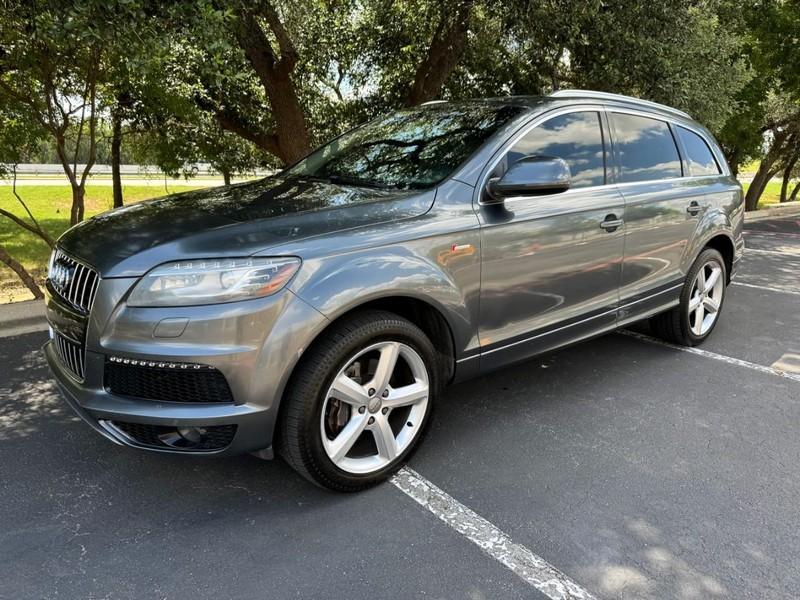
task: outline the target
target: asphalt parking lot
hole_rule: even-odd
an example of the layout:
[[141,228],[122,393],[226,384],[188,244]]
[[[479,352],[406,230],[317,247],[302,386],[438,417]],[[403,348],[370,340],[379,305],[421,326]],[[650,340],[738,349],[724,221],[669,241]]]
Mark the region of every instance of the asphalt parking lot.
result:
[[[438,408],[428,437],[410,465],[413,470],[597,598],[798,598],[800,587],[800,218],[783,217],[747,224],[748,252],[736,283],[729,288],[720,324],[698,355],[630,335],[612,334],[449,389]],[[76,419],[58,396],[39,351],[46,334],[37,332],[0,339],[0,598],[477,598],[547,598],[500,559],[487,553],[452,526],[391,483],[358,495],[333,495],[304,482],[280,461],[264,462],[252,457],[206,460],[141,453],[110,444]]]

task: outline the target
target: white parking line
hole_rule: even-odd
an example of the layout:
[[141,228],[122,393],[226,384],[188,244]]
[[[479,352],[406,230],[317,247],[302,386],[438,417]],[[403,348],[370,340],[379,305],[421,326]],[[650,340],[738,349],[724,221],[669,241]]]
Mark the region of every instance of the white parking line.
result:
[[744,230],[744,235],[753,235],[757,236],[761,235],[775,237],[788,237],[793,238],[800,237],[800,234],[792,232],[771,231],[753,230]]
[[774,250],[756,249],[758,248],[747,247],[745,251],[745,257],[749,254],[761,254],[783,256],[788,256],[793,257],[800,258],[800,250],[795,252]]
[[627,330],[620,330],[618,333],[647,342],[667,347],[672,349],[697,355],[734,365],[747,368],[752,370],[785,378],[800,382],[800,374],[790,373],[771,367],[761,365],[740,359],[730,357],[694,347],[679,346],[641,333]]
[[490,556],[508,568],[527,583],[553,600],[594,600],[595,596],[577,584],[564,574],[527,548],[514,542],[508,535],[411,469],[405,466],[390,480],[392,484],[453,529],[474,543]]
[[770,286],[765,286],[756,284],[746,283],[738,279],[734,281],[733,280],[732,285],[752,288],[762,290],[781,293],[791,294],[796,295],[800,295],[800,291]]

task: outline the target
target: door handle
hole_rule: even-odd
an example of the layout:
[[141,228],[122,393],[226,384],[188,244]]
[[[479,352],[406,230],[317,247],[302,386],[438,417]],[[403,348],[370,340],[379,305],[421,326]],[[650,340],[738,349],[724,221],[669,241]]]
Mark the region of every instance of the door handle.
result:
[[690,215],[696,215],[702,208],[697,201],[692,201],[689,205],[686,210]]
[[617,219],[616,215],[612,214],[608,214],[605,218],[600,224],[600,227],[609,232],[613,232],[618,228],[623,225],[624,221],[621,219]]

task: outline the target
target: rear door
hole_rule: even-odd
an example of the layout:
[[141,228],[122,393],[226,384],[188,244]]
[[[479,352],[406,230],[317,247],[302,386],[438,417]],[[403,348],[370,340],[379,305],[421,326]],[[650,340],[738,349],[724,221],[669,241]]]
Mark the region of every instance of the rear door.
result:
[[699,216],[704,206],[704,187],[684,177],[684,169],[675,136],[674,127],[668,120],[648,113],[609,108],[609,112],[618,187],[625,200],[625,254],[622,267],[622,280],[620,288],[620,321],[661,309],[678,298],[683,281],[682,260],[699,221]]
[[617,189],[606,180],[606,147],[607,131],[602,108],[588,107],[562,111],[547,117],[515,136],[490,164],[481,181],[503,174],[511,164],[525,156],[553,156],[563,158],[571,168],[572,184],[567,192],[508,198],[500,205],[478,204],[477,210],[481,224],[481,250],[482,262],[479,328],[482,369],[495,368],[615,325],[624,237],[623,200]]

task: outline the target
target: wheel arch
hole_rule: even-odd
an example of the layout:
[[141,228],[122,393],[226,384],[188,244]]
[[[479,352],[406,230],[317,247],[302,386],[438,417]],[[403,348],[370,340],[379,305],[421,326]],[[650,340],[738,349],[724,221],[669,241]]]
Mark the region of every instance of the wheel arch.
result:
[[451,380],[455,370],[456,350],[455,338],[452,325],[445,316],[444,311],[430,300],[407,294],[400,294],[396,293],[369,299],[357,304],[349,306],[331,317],[328,324],[315,336],[309,347],[322,337],[332,326],[357,313],[372,309],[389,311],[408,320],[421,329],[431,341],[438,353],[442,356],[443,380],[446,384]]
[[708,248],[716,249],[722,256],[725,262],[726,270],[726,284],[730,284],[735,252],[735,248],[734,243],[731,237],[725,233],[717,233],[708,239],[701,248],[699,253]]
[[280,431],[279,425],[285,410],[284,397],[292,379],[302,365],[303,357],[333,326],[354,315],[371,309],[388,311],[405,318],[419,327],[429,338],[442,359],[440,366],[444,369],[441,380],[445,385],[451,381],[455,373],[456,358],[455,341],[452,326],[444,316],[444,312],[432,302],[410,295],[393,294],[370,299],[356,305],[351,306],[332,317],[314,336],[303,352],[293,364],[288,374],[284,379],[277,397],[277,410],[273,425],[271,438],[273,448],[277,442],[276,438]]

